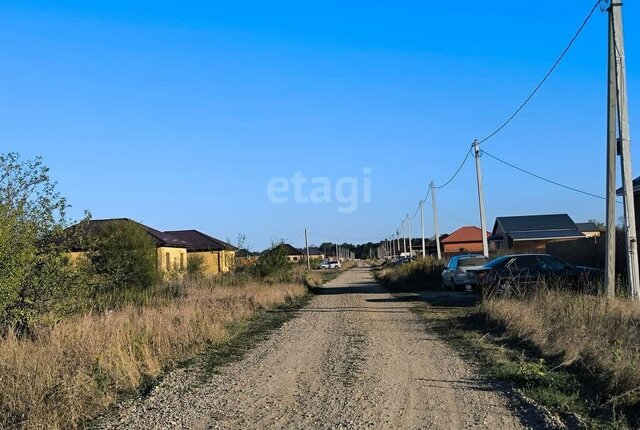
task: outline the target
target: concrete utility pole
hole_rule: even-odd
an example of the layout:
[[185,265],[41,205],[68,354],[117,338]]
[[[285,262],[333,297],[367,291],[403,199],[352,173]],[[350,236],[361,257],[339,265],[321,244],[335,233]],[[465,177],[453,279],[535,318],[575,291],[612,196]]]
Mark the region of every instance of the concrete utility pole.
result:
[[399,257],[401,252],[400,241],[399,230],[396,231],[397,247],[397,254]]
[[477,138],[473,143],[473,148],[475,156],[475,160],[477,180],[478,197],[480,217],[480,224],[483,247],[483,254],[487,259],[489,256],[488,240],[486,234],[487,229],[486,220],[484,198],[482,176],[480,158],[481,154]]
[[309,253],[308,239],[307,230],[306,227],[304,231],[305,239],[306,254],[307,260],[307,270],[309,270],[311,269],[310,264],[310,251]]
[[432,203],[434,223],[434,231],[437,251],[437,255],[438,261],[442,259],[440,247],[440,243],[438,230],[437,213],[436,201],[435,190],[436,189],[433,180],[430,184],[431,193],[432,197]]
[[407,213],[406,218],[408,237],[409,251],[409,255],[412,259],[413,256],[412,243],[411,224],[411,220],[409,218],[408,214]]
[[402,237],[403,242],[403,246],[405,257],[407,252],[406,233],[406,224],[404,220],[402,221],[401,227],[403,238]]
[[423,259],[426,259],[426,249],[425,238],[424,217],[424,201],[420,201],[420,205],[421,225],[421,235],[422,253]]
[[335,251],[336,261],[339,261],[338,246],[338,244],[336,244],[335,247]]
[[628,285],[630,296],[635,300],[640,299],[640,282],[637,241],[633,192],[633,181],[631,163],[630,139],[627,94],[625,55],[622,16],[622,3],[616,3],[612,1],[609,8],[610,24],[613,28],[614,48],[614,58],[609,57],[609,61],[614,61],[616,69],[618,126],[619,132],[621,172],[623,187],[623,197],[625,216],[627,259],[628,263]]
[[611,298],[615,297],[615,289],[616,275],[615,271],[616,249],[616,179],[617,135],[617,90],[616,77],[615,54],[612,14],[609,14],[608,37],[608,84],[607,95],[608,99],[607,106],[607,153],[606,174],[607,178],[606,189],[606,252],[604,284],[602,293]]

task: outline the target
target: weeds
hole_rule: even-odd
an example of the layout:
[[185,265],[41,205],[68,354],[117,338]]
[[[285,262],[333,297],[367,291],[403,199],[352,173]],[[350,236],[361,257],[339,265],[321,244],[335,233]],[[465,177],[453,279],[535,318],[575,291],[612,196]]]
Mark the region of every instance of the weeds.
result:
[[77,428],[124,395],[132,395],[148,389],[153,379],[182,360],[191,356],[209,345],[221,345],[234,337],[234,326],[255,316],[257,312],[292,302],[306,293],[304,286],[298,283],[264,284],[249,281],[241,286],[220,286],[218,282],[232,282],[228,280],[187,281],[182,285],[174,285],[174,291],[180,291],[176,298],[163,303],[158,295],[149,295],[152,304],[145,306],[128,305],[116,310],[92,313],[70,318],[50,327],[40,327],[30,339],[10,335],[0,341],[0,428]]

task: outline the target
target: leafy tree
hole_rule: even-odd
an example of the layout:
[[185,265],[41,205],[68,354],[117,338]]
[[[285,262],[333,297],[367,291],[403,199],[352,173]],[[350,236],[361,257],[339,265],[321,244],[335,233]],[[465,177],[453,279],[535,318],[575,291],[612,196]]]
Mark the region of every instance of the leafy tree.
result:
[[287,252],[282,242],[276,244],[272,244],[271,248],[263,253],[258,259],[256,263],[252,268],[256,275],[262,278],[275,278],[282,279],[286,278],[290,275],[292,268],[287,256]]
[[64,247],[60,240],[63,230],[69,223],[66,216],[67,202],[55,189],[55,183],[50,180],[48,167],[44,166],[41,158],[23,161],[17,153],[0,154],[0,331],[13,330],[19,333],[29,332],[34,325],[47,317],[54,319],[67,312],[72,312],[78,303],[76,297],[86,280],[82,265],[69,266]]
[[105,292],[124,289],[145,289],[151,287],[159,281],[159,275],[156,245],[141,225],[127,220],[116,220],[107,222],[98,229],[97,238],[91,252],[91,260],[93,271],[98,277],[97,284],[99,291]]

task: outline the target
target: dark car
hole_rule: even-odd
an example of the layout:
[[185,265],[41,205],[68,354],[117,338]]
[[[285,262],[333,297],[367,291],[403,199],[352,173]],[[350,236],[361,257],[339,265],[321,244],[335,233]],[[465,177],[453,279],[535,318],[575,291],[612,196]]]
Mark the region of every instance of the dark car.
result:
[[600,270],[592,268],[571,265],[555,257],[545,254],[519,254],[499,257],[480,268],[468,270],[467,274],[474,282],[484,295],[522,293],[527,292],[544,283],[548,286],[569,289],[584,292],[594,292],[597,287],[602,275]]

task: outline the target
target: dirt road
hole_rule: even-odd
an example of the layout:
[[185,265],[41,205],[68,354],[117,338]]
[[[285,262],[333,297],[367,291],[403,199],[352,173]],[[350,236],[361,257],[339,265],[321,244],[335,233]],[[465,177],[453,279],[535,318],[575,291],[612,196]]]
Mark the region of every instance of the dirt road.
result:
[[457,354],[434,335],[425,330],[424,326],[410,310],[412,304],[389,295],[374,282],[368,268],[351,269],[326,285],[297,318],[289,322],[239,361],[224,368],[208,382],[193,388],[190,381],[196,377],[184,370],[173,372],[146,398],[122,409],[107,428],[139,429],[156,428],[224,429],[458,429],[474,428],[508,429],[529,427],[514,413],[508,396],[473,373]]

